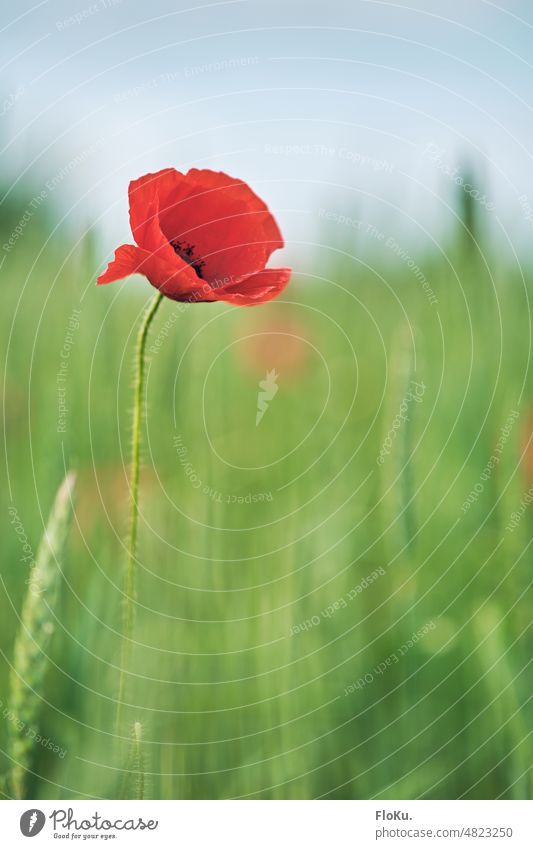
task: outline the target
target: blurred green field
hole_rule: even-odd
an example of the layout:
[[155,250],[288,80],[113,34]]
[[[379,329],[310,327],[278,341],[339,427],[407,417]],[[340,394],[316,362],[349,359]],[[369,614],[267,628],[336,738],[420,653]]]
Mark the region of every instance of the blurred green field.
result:
[[[415,256],[437,299],[432,303],[412,268],[383,247],[364,257],[350,241],[306,257],[280,301],[252,309],[164,302],[152,328],[143,462],[135,646],[129,671],[122,735],[127,743],[134,722],[141,723],[145,795],[150,798],[527,798],[532,794],[531,689],[531,511],[526,510],[513,530],[506,529],[533,481],[530,438],[533,392],[530,363],[531,268],[508,267],[495,250],[484,254],[463,243],[459,233],[444,247]],[[154,291],[141,277],[97,290],[93,282],[105,259],[95,237],[74,238],[65,226],[34,216],[1,268],[5,484],[2,488],[0,723],[1,772],[7,772],[8,676],[28,571],[8,510],[13,506],[35,551],[56,490],[68,467],[78,472],[76,513],[68,544],[40,714],[40,733],[64,749],[64,757],[35,744],[26,798],[114,798],[135,793],[113,734],[120,654],[122,575],[126,531],[133,344],[140,314]],[[519,413],[492,470],[468,510],[461,507],[480,480],[512,410]],[[275,368],[279,390],[256,426],[259,383]],[[12,209],[2,218],[3,243],[18,215]],[[395,433],[381,464],[376,461],[391,428]],[[414,382],[425,387],[420,400],[407,400]],[[61,421],[58,387],[64,388],[67,411]],[[407,420],[393,429],[395,418],[407,403]],[[335,242],[325,220],[322,244]],[[403,652],[413,633],[427,631]],[[366,588],[360,581],[377,572]]]

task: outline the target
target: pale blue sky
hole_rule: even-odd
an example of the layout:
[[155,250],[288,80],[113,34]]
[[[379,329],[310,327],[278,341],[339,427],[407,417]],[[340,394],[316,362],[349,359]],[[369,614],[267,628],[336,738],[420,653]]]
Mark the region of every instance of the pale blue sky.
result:
[[[155,0],[151,4],[120,0],[55,0],[12,5],[2,18],[2,113],[2,170],[14,184],[23,172],[35,187],[55,179],[54,198],[84,226],[98,219],[106,248],[128,235],[126,188],[131,177],[171,165],[183,170],[195,165],[225,170],[250,181],[276,211],[290,244],[316,240],[321,227],[320,207],[381,222],[393,220],[416,238],[425,230],[440,233],[455,186],[443,172],[468,156],[479,164],[482,191],[495,206],[491,226],[498,230],[502,224],[517,243],[524,244],[533,232],[521,194],[533,205],[533,7],[525,0],[509,0],[501,4],[473,0],[385,2],[370,0],[324,0],[320,2],[253,0],[209,4]],[[439,165],[423,151],[428,143],[440,148]]]

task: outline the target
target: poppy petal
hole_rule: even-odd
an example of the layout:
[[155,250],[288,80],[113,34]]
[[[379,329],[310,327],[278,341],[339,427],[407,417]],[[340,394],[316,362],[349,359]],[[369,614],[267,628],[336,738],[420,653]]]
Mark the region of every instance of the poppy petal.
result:
[[115,258],[108,266],[105,272],[97,279],[97,284],[105,284],[122,279],[132,274],[140,274],[145,276],[152,285],[168,297],[175,300],[192,301],[211,301],[215,299],[209,286],[198,278],[192,267],[175,255],[171,265],[162,260],[157,254],[153,254],[134,245],[122,245],[115,252]]
[[142,261],[137,253],[142,253],[139,248],[133,245],[121,245],[115,250],[114,259],[108,265],[105,271],[97,278],[97,285],[107,284],[124,278],[132,274],[139,273],[139,268]]
[[139,247],[154,253],[167,262],[173,264],[176,253],[168,240],[161,231],[159,214],[160,206],[159,192],[165,185],[166,180],[175,169],[165,169],[160,172],[148,174],[130,182],[128,190],[129,202],[130,225],[134,239]]
[[237,284],[233,284],[222,288],[213,290],[217,299],[237,305],[253,305],[267,302],[277,297],[288,283],[292,272],[292,268],[276,268],[274,269],[266,269],[245,279]]
[[284,246],[283,240],[278,227],[266,204],[244,183],[221,172],[192,169],[184,175],[169,168],[159,180],[159,217],[161,230],[168,240],[190,255],[201,270],[201,276],[215,287],[218,281],[230,277],[235,283],[263,269],[273,251]]

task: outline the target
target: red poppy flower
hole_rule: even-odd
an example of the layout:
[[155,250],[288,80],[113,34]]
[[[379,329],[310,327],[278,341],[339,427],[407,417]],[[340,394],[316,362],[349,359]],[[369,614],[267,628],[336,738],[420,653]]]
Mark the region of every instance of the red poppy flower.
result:
[[289,282],[291,268],[265,268],[271,253],[284,245],[277,223],[263,201],[245,183],[220,172],[192,169],[184,175],[171,167],[154,174],[147,174],[129,184],[130,223],[136,245],[122,245],[116,250],[114,259],[98,279],[97,284],[109,283],[135,273],[143,274],[154,287],[169,298],[179,301],[224,301],[239,305],[263,303],[276,297]]

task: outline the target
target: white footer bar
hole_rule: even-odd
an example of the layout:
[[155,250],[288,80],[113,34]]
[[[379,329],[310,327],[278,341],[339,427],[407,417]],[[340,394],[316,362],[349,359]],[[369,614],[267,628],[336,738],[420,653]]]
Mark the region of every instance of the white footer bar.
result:
[[369,847],[408,847],[412,849],[436,849],[440,847],[496,847],[503,849],[533,849],[533,803],[522,801],[416,801],[409,802],[335,801],[85,801],[5,801],[0,803],[0,845],[5,847],[30,846],[39,847],[68,845],[181,847],[187,849],[213,849],[226,846],[235,849],[321,849],[334,846],[362,849]]

